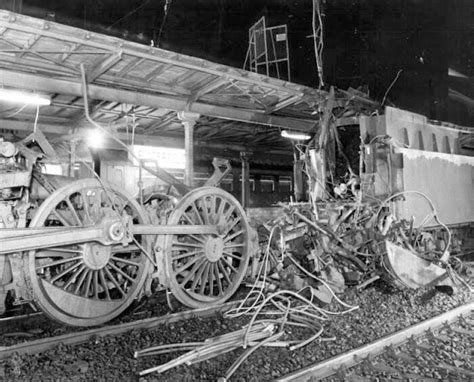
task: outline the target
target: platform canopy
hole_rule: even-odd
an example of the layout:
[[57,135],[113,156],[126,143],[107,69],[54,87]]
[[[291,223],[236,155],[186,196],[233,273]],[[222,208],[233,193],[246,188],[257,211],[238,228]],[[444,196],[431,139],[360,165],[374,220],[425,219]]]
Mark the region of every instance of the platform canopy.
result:
[[[36,119],[37,127],[48,134],[56,134],[68,138],[91,125],[85,118],[81,65],[86,73],[90,112],[93,119],[113,131],[119,138],[129,142],[133,133],[135,142],[181,146],[183,138],[183,127],[178,115],[182,111],[199,115],[194,130],[195,144],[202,148],[207,147],[217,150],[228,149],[261,152],[263,148],[267,154],[288,155],[292,152],[291,142],[280,135],[282,129],[313,133],[318,127],[321,114],[328,92],[320,90],[157,48],[44,20],[0,10],[0,88],[17,89],[47,95],[51,101],[50,106],[33,107],[0,102],[0,129],[19,131],[32,130]],[[350,117],[377,107],[376,103],[368,99],[356,91],[337,91],[341,117]]]

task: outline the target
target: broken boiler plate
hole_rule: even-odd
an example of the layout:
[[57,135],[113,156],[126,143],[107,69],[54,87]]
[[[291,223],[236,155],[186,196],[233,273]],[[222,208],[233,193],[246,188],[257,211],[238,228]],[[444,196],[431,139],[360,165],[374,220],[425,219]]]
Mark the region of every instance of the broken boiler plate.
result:
[[389,275],[395,283],[397,285],[414,289],[430,286],[441,285],[451,285],[451,281],[446,269],[430,261],[424,259],[412,252],[387,240],[385,241],[386,249],[386,253],[383,257],[382,261],[385,268]]

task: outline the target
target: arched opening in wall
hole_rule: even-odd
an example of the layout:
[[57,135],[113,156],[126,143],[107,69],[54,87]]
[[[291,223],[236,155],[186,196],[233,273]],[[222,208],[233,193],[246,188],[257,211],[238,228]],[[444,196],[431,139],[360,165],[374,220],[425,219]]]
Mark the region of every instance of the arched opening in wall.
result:
[[438,152],[437,138],[435,134],[433,132],[432,137],[432,151],[437,152]]
[[450,154],[451,153],[451,149],[449,139],[446,135],[443,140],[443,152]]
[[423,136],[421,131],[418,131],[417,135],[418,141],[418,149],[420,150],[424,150],[424,145]]
[[402,128],[401,131],[401,135],[402,143],[407,147],[411,146],[410,145],[409,139],[408,132],[406,128]]

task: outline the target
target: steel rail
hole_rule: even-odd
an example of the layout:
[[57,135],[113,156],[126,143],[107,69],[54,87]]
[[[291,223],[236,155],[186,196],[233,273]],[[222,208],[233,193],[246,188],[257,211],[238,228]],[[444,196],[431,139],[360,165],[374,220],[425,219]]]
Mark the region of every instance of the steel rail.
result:
[[364,358],[381,354],[390,346],[399,346],[407,342],[410,338],[421,336],[428,330],[433,330],[447,323],[451,323],[457,320],[460,316],[471,314],[474,309],[474,301],[442,314],[386,336],[382,338],[365,345],[328,359],[314,364],[279,378],[275,381],[297,381],[313,381],[328,377],[337,373],[340,368],[350,368],[362,362]]
[[116,325],[112,325],[94,329],[47,338],[30,341],[11,346],[3,347],[0,346],[0,360],[7,358],[15,354],[21,355],[28,354],[35,354],[43,352],[53,348],[60,344],[67,345],[74,345],[85,342],[94,336],[103,337],[109,335],[118,335],[134,329],[149,329],[161,325],[180,321],[198,317],[202,318],[209,317],[215,314],[224,312],[238,305],[242,302],[238,300],[212,307],[189,310],[154,318],[150,318]]

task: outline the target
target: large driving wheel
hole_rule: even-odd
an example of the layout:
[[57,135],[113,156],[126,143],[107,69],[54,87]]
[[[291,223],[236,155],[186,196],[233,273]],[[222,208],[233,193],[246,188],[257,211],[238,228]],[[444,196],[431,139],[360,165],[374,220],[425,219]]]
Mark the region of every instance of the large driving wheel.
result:
[[[90,326],[102,324],[116,317],[128,307],[141,291],[148,272],[149,262],[140,247],[150,249],[144,237],[135,235],[134,240],[125,246],[121,244],[103,245],[97,242],[90,242],[30,251],[28,258],[27,281],[35,302],[47,315],[65,324],[77,326]],[[131,217],[134,223],[146,223],[146,218],[137,202],[114,186],[101,184],[97,179],[85,179],[76,181],[58,190],[49,196],[41,205],[31,222],[29,227],[56,226],[71,227],[71,235],[74,235],[74,228],[98,224],[105,217]]]
[[196,308],[223,303],[231,297],[239,286],[245,276],[250,256],[250,228],[243,209],[234,197],[221,189],[210,187],[196,189],[185,195],[177,205],[167,221],[169,225],[217,225],[219,234],[168,235],[165,240],[164,259],[166,276],[172,292],[179,301],[190,307]]

